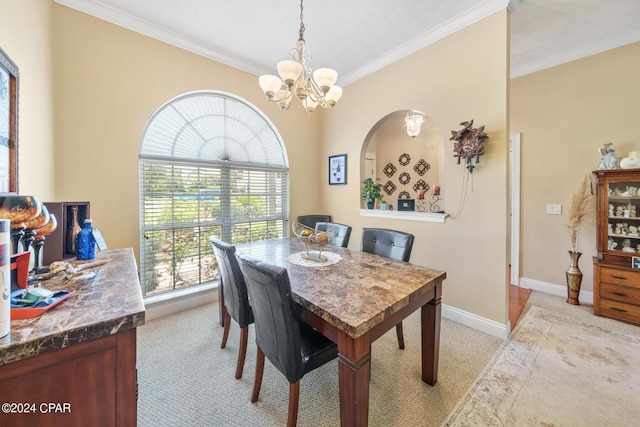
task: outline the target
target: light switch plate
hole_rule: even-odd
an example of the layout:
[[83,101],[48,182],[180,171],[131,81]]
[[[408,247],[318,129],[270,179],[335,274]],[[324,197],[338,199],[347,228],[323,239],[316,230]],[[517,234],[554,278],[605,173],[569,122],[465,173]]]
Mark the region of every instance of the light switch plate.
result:
[[560,204],[548,204],[547,207],[547,214],[560,215],[561,215],[562,211],[562,208]]

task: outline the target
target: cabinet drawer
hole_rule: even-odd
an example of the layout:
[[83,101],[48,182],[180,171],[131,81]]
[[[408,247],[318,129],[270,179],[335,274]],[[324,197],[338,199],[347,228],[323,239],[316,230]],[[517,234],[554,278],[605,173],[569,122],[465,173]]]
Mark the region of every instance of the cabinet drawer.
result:
[[640,306],[640,289],[631,287],[616,285],[610,283],[602,282],[600,285],[600,297],[616,301],[619,301]]
[[600,315],[636,324],[640,324],[640,306],[632,305],[606,299],[602,299],[600,303],[601,308]]
[[638,288],[640,289],[640,272],[630,271],[621,269],[617,269],[605,267],[601,267],[600,281],[615,284],[631,287]]

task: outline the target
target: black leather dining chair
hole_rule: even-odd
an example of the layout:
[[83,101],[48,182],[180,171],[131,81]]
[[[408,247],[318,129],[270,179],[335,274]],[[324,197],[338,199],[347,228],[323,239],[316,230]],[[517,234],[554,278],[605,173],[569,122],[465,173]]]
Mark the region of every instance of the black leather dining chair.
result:
[[248,326],[254,322],[253,312],[248,300],[248,293],[244,277],[238,263],[235,253],[236,251],[235,246],[229,244],[221,240],[216,236],[210,236],[209,240],[218,264],[218,269],[223,290],[224,302],[224,330],[221,348],[225,349],[227,341],[232,317],[238,323],[241,332],[240,337],[240,343],[235,378],[238,379],[242,376],[246,354],[248,339]]
[[[405,262],[409,261],[414,240],[414,235],[399,231],[387,229],[375,228],[363,228],[361,247],[362,251]],[[402,322],[396,325],[397,338],[400,349],[404,349],[404,343]]]
[[315,225],[315,229],[318,231],[327,231],[327,229],[336,228],[336,235],[330,243],[335,246],[347,247],[350,239],[350,235],[353,227],[346,225],[337,223],[325,222],[317,222]]
[[256,371],[251,403],[258,401],[263,376],[265,356],[290,382],[287,426],[296,426],[297,420],[300,386],[300,379],[307,373],[329,362],[337,357],[337,345],[309,325],[299,320],[296,305],[292,298],[289,277],[286,269],[260,261],[241,253],[236,253],[247,284],[255,318],[255,333],[257,348]]
[[301,224],[314,229],[317,222],[331,222],[333,218],[329,215],[312,214],[310,215],[302,215],[298,216],[297,223]]

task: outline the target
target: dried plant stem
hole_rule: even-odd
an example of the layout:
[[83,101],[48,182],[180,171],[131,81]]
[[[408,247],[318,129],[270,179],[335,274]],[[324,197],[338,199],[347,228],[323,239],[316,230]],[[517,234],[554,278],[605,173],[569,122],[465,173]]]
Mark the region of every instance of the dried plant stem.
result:
[[589,175],[586,175],[577,191],[573,194],[567,223],[566,226],[568,227],[571,246],[571,250],[578,253],[580,228],[582,224],[585,220],[591,209],[591,201],[590,182]]

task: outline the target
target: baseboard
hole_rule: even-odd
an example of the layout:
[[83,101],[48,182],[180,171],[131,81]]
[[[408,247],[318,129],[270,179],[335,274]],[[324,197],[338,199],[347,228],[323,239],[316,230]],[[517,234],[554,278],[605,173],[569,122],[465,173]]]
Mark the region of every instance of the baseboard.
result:
[[[519,282],[520,287],[526,288],[541,292],[563,297],[567,298],[567,286],[554,284],[533,279],[521,278]],[[579,296],[579,302],[593,305],[593,292],[585,291],[581,290]]]
[[218,300],[218,288],[217,284],[205,285],[181,291],[172,292],[171,294],[154,296],[145,298],[145,320],[147,321],[190,309],[206,304],[214,302]]
[[[146,314],[145,319],[150,320],[193,308],[217,301],[218,297],[217,284],[186,291],[178,295],[152,297],[145,299]],[[454,307],[442,304],[442,313],[443,317],[501,339],[505,339],[510,335],[511,326],[508,321],[504,324],[488,319]],[[521,287],[559,296],[566,297],[566,286],[558,285],[527,278],[520,278],[519,282]],[[581,291],[579,298],[581,303],[593,304],[593,292]]]
[[510,323],[504,324],[476,315],[472,313],[442,304],[442,315],[443,317],[501,339],[505,339],[509,336],[510,330]]

